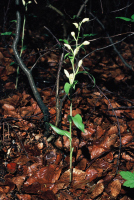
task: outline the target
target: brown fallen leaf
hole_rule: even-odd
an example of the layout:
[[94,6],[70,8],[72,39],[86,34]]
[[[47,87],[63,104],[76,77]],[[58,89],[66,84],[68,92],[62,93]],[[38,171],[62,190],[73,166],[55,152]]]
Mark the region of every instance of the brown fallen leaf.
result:
[[118,194],[119,195],[121,188],[121,184],[119,180],[115,180],[111,183],[110,183],[108,187],[109,187],[111,191],[111,195],[115,198],[117,198]]
[[5,104],[1,107],[5,110],[11,111],[16,109],[15,108],[15,107],[9,104]]
[[[15,89],[15,84],[13,82],[9,82],[5,84],[4,87],[6,89]],[[6,78],[5,76],[4,81]]]
[[31,200],[31,196],[28,194],[16,194],[17,198],[20,200]]
[[26,155],[20,154],[22,155],[17,154],[19,155],[15,160],[14,158],[14,162],[18,164],[19,165],[26,165],[26,164],[29,160],[29,159]]
[[72,199],[71,195],[64,191],[61,191],[58,197],[58,200],[73,200],[73,197]]
[[74,150],[72,151],[76,152],[79,146],[79,139],[77,137],[73,137],[72,140],[72,145],[74,148]]
[[129,134],[125,135],[125,136],[121,138],[121,141],[122,145],[125,145],[133,140],[133,136],[131,135],[127,135]]
[[[105,151],[107,151],[105,149],[96,145],[93,145],[93,147],[91,151],[91,159],[93,159],[97,157],[103,153]],[[90,153],[90,150],[88,147],[89,151]]]
[[88,140],[91,139],[92,134],[96,133],[95,132],[95,129],[92,128],[92,124],[88,124],[87,126],[89,126],[85,129],[83,130],[86,132],[81,132],[81,136],[84,140]]
[[86,157],[85,159],[84,157],[78,164],[75,168],[77,169],[84,170],[86,169],[87,161]]
[[50,108],[49,112],[51,115],[55,115],[56,113],[56,109],[54,108]]
[[134,158],[124,152],[122,154],[122,159],[129,161],[134,162]]
[[[58,180],[61,173],[61,168],[58,167],[58,166],[50,164],[49,166],[43,167],[38,171],[36,173],[33,178],[35,178],[36,181],[40,183],[45,183],[43,184],[48,183],[55,183],[56,180]],[[28,183],[28,180],[27,181]]]
[[101,126],[97,126],[96,133],[96,138],[99,139],[105,132],[106,131],[102,129]]
[[27,173],[28,176],[30,177],[36,173],[39,167],[40,163],[33,163],[32,165],[28,166]]
[[115,79],[116,81],[120,81],[124,79],[125,77],[125,75],[123,74],[121,74],[115,77]]
[[94,119],[94,123],[100,126],[102,123],[103,117],[97,117]]
[[25,180],[26,176],[24,175],[20,176],[17,176],[12,178],[13,183],[17,186],[18,192],[20,190]]
[[77,108],[76,109],[72,111],[72,115],[73,117],[78,114],[80,114],[81,116],[82,111],[81,113],[81,109]]
[[108,135],[117,134],[118,134],[118,131],[117,126],[111,126],[107,133]]
[[[83,171],[75,168],[73,168],[73,178],[72,185],[75,184],[77,185],[78,184],[82,181],[85,180],[87,174],[85,174],[87,173]],[[70,169],[66,171],[61,175],[61,176],[59,180],[59,182],[67,183],[67,186],[69,184],[70,170]]]
[[64,136],[63,137],[63,145],[65,149],[65,150],[69,150],[70,148],[70,142],[68,137]]
[[109,134],[111,135],[107,135],[105,136],[103,141],[101,142],[100,147],[101,147],[108,150],[112,145],[114,145],[118,137],[118,135],[116,134]]
[[9,197],[7,197],[7,194],[1,194],[1,189],[0,192],[0,199],[3,200],[9,200]]
[[53,186],[52,190],[54,193],[55,194],[60,190],[64,188],[65,183],[56,182],[54,185],[54,188]]
[[57,200],[57,198],[53,192],[52,190],[48,190],[44,192],[40,195],[38,196],[42,198],[40,199],[47,200]]
[[92,169],[88,168],[86,171],[87,177],[86,175],[86,179],[87,179],[91,182],[92,181],[98,177],[98,172],[94,169],[90,168]]
[[15,72],[16,70],[17,69],[13,66],[9,65],[6,66],[7,75],[9,75]]
[[91,198],[94,199],[95,198],[103,192],[104,188],[104,184],[102,183],[98,183],[95,188],[91,194]]

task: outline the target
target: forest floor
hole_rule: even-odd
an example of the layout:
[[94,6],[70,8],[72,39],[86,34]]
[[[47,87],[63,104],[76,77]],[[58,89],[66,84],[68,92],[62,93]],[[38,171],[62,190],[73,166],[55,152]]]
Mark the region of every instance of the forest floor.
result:
[[[80,113],[85,127],[85,133],[81,132],[73,125],[73,129],[72,133],[73,137],[72,141],[74,149],[73,156],[73,179],[71,185],[69,181],[69,139],[65,136],[58,136],[50,127],[50,133],[56,137],[50,143],[45,134],[45,130],[43,120],[43,115],[33,96],[27,79],[24,73],[20,70],[19,80],[17,89],[15,89],[16,71],[16,66],[11,64],[14,60],[12,59],[13,53],[12,47],[7,51],[3,46],[3,42],[0,43],[0,81],[1,85],[0,92],[0,115],[1,119],[0,128],[1,133],[0,144],[0,200],[8,200],[12,199],[19,200],[74,200],[72,199],[81,200],[105,200],[109,199],[130,200],[134,199],[133,189],[122,186],[125,180],[119,174],[120,171],[134,171],[134,86],[133,71],[126,67],[118,56],[114,51],[112,47],[98,51],[93,50],[110,44],[108,40],[93,42],[86,48],[86,52],[82,51],[80,56],[82,57],[91,52],[83,61],[83,66],[92,76],[88,77],[86,74],[77,76],[79,82],[76,87],[76,91],[73,96],[73,116]],[[60,58],[62,51],[53,45],[53,41],[46,42],[46,38],[36,32],[31,41],[40,44],[45,44],[45,48],[41,47],[35,50],[30,46],[24,51],[22,57],[26,65],[29,69],[33,66],[38,57],[41,56],[33,70],[33,76],[40,94],[44,102],[48,107],[50,115],[50,123],[55,124],[56,118],[56,108],[55,87],[56,79]],[[129,41],[122,41],[117,47],[124,59],[134,68],[134,42]],[[71,73],[71,65],[67,59],[61,68],[59,97],[60,95],[60,100],[65,95],[64,90],[64,85],[67,80],[64,73],[65,68]],[[64,130],[68,130],[69,124],[67,118],[70,102],[67,96],[63,103],[62,112],[62,117],[60,127]],[[90,79],[93,75],[95,79],[98,89]]]

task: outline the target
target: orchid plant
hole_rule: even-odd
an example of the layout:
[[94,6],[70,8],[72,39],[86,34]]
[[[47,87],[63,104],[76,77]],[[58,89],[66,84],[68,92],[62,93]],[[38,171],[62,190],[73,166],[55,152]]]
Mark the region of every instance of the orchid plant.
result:
[[89,73],[84,71],[83,72],[79,72],[79,68],[81,67],[82,63],[82,59],[78,61],[78,65],[75,69],[75,59],[81,47],[85,45],[89,45],[91,43],[88,41],[84,41],[82,44],[78,45],[78,41],[80,33],[80,29],[82,24],[89,21],[89,18],[84,18],[79,24],[77,23],[73,23],[78,30],[78,33],[76,38],[75,32],[71,32],[71,35],[75,41],[76,45],[75,43],[76,48],[73,50],[70,44],[66,43],[64,45],[70,52],[65,55],[65,59],[67,57],[70,59],[72,67],[73,73],[69,74],[69,72],[65,69],[64,68],[64,72],[66,76],[69,80],[69,82],[66,82],[64,86],[65,93],[67,94],[70,100],[70,115],[68,115],[69,127],[69,132],[64,130],[62,130],[51,124],[50,125],[53,129],[56,132],[61,135],[67,136],[69,138],[70,144],[70,183],[72,180],[72,176],[73,172],[72,165],[72,156],[73,152],[72,141],[72,121],[75,125],[75,126],[83,132],[84,132],[84,125],[82,121],[82,117],[78,114],[73,117],[72,114],[72,93],[75,88],[75,86],[78,82],[75,78],[78,73]]

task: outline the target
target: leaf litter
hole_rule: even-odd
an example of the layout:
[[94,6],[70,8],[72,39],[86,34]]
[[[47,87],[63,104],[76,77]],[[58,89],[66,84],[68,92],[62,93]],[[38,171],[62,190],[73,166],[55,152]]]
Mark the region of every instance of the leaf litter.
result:
[[[126,188],[123,187],[124,180],[119,174],[119,172],[128,170],[134,172],[134,156],[133,152],[134,146],[133,138],[134,126],[134,116],[132,92],[133,84],[132,77],[127,70],[122,64],[119,58],[116,56],[117,66],[108,55],[104,55],[104,49],[99,57],[96,52],[84,59],[84,66],[90,68],[90,73],[94,75],[102,90],[108,99],[107,99],[91,84],[89,79],[84,74],[83,79],[78,77],[80,84],[77,85],[76,91],[73,97],[73,117],[78,114],[82,115],[82,119],[85,126],[84,132],[80,131],[73,125],[73,136],[72,143],[74,148],[73,161],[73,179],[71,185],[69,182],[69,139],[64,136],[58,136],[50,129],[52,134],[55,135],[55,139],[52,143],[48,142],[44,134],[43,121],[43,115],[39,107],[29,91],[25,89],[16,92],[14,82],[8,80],[10,75],[16,71],[16,67],[10,66],[11,58],[6,51],[0,53],[1,61],[4,67],[0,66],[0,78],[3,83],[2,93],[8,91],[9,95],[1,97],[0,102],[1,125],[0,172],[1,176],[0,181],[0,195],[1,200],[14,198],[27,200],[44,199],[60,200],[67,199],[123,199],[132,199],[131,195]],[[40,59],[40,66],[43,62],[47,62],[48,70],[37,70],[42,80],[52,80],[52,77],[56,82],[57,66],[59,62],[59,52],[55,50]],[[48,105],[50,116],[50,121],[53,125],[56,120],[56,101],[55,97],[54,84],[50,88],[49,84],[43,88],[40,82],[38,89],[42,97],[44,103]],[[69,113],[69,100],[66,99],[63,104],[61,126],[64,130],[68,131],[68,121],[67,116]],[[62,76],[59,96],[62,98],[64,94],[63,85],[65,78],[61,70]],[[133,53],[124,48],[123,56],[129,60]],[[118,118],[120,128],[121,140],[120,142],[119,131],[115,114]],[[35,60],[31,57],[25,62],[34,64]],[[132,85],[128,87],[127,86],[130,81]],[[127,44],[123,42],[124,47]],[[22,87],[25,88],[25,82]],[[124,67],[124,71],[120,68]],[[111,109],[114,108],[115,113]],[[11,141],[7,140],[11,137]]]

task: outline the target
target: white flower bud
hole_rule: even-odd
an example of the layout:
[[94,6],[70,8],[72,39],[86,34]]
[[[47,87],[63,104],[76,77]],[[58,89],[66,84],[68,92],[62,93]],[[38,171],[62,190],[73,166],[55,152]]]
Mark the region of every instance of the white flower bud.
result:
[[75,37],[75,32],[71,32],[72,37],[76,38]]
[[72,23],[74,24],[77,29],[78,27],[78,23]]
[[74,51],[74,55],[75,57],[78,52],[80,47],[77,47]]
[[64,46],[68,48],[70,50],[71,50],[71,46],[68,44],[64,44]]
[[73,84],[74,80],[74,74],[73,73],[69,75],[69,80],[70,84]]
[[83,61],[81,59],[78,63],[78,67],[80,67],[81,66]]
[[25,6],[26,3],[25,0],[22,0],[23,5]]
[[90,20],[88,19],[90,18],[84,18],[82,21],[82,23],[84,23]]
[[69,78],[69,74],[67,70],[65,69],[64,68],[64,72],[67,77],[68,78]]
[[65,69],[64,68],[64,72],[67,77],[69,80],[70,84],[73,84],[75,76],[73,73],[69,74],[69,72]]
[[91,43],[89,41],[85,41],[81,44],[84,45],[89,45]]

